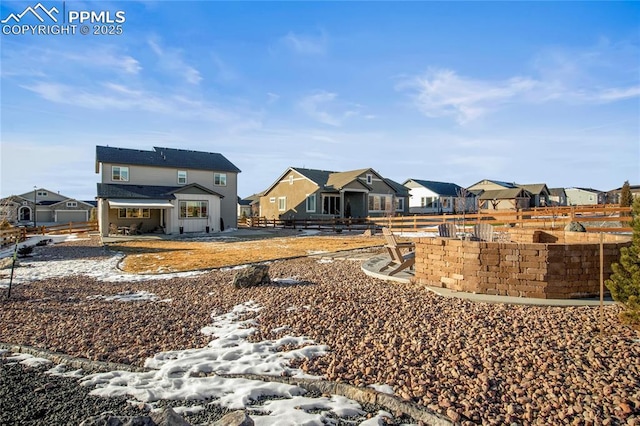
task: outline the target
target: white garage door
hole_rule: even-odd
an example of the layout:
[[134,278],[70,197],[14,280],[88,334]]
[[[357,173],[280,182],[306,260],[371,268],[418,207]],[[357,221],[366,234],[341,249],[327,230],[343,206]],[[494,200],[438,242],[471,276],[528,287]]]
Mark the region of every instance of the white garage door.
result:
[[88,220],[87,217],[87,213],[88,212],[84,211],[58,210],[60,211],[56,211],[56,222],[59,223],[80,222],[84,222]]

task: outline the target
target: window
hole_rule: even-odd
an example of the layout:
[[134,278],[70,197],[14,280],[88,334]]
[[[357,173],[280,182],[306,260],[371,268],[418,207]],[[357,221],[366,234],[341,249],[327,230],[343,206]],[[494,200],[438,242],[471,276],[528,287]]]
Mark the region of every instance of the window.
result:
[[66,204],[67,207],[77,207],[77,202],[75,201],[68,201]]
[[150,209],[144,208],[119,208],[118,211],[118,218],[150,218]]
[[340,215],[340,211],[341,207],[340,202],[340,197],[337,195],[324,195],[323,198],[323,214]]
[[112,166],[112,181],[129,181],[129,169],[128,167],[120,166]]
[[396,211],[404,211],[405,198],[396,198],[395,202],[396,206]]
[[269,202],[271,203],[275,203],[276,201],[276,197],[270,197]]
[[49,195],[48,194],[46,191],[37,191],[37,196],[45,197]]
[[279,197],[278,200],[278,210],[281,211],[286,211],[286,197]]
[[226,173],[214,173],[214,185],[219,186],[226,186]]
[[180,219],[189,218],[204,218],[208,217],[208,201],[180,201]]
[[306,200],[306,211],[309,212],[315,212],[316,210],[316,194],[309,194]]
[[373,180],[373,178],[372,174],[366,174],[366,180],[367,184],[372,184]]
[[421,197],[421,202],[420,207],[425,208],[437,208],[438,206],[438,198],[436,197]]
[[289,184],[292,185],[293,185],[294,181],[294,179],[293,175],[290,175],[289,178]]
[[187,183],[187,171],[183,170],[178,170],[177,173],[177,183],[182,185]]

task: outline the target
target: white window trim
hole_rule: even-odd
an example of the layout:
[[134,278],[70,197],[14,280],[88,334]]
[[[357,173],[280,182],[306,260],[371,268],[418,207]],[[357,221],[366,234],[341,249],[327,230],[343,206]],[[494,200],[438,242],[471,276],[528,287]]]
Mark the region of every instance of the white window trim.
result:
[[[317,197],[315,193],[311,194],[309,194],[308,193],[305,205],[306,203],[306,212],[313,213],[315,213],[317,209]],[[312,207],[311,209],[309,205],[312,200]]]
[[[197,219],[205,219],[209,217],[209,202],[206,200],[181,200],[178,204],[179,211],[178,214],[180,220]],[[188,216],[189,208],[189,203],[197,203],[201,206],[198,207],[200,214],[199,216]],[[202,209],[202,205],[206,203],[206,215],[201,215]],[[186,215],[184,217],[182,214],[182,206],[184,202]]]
[[286,196],[284,197],[278,197],[278,211],[286,211]]
[[[177,182],[179,185],[183,185],[187,184],[188,180],[188,175],[186,170],[178,170],[177,173]],[[181,181],[181,174],[184,174],[184,181]]]
[[[213,182],[214,186],[227,186],[227,175],[228,174],[224,173],[215,172]],[[216,175],[218,178],[218,183],[216,183]],[[224,180],[224,183],[221,182]]]
[[270,197],[269,202],[271,203],[275,203],[276,201],[276,197]]
[[[129,176],[129,167],[127,166],[112,166],[111,176],[111,180],[117,182],[128,182],[130,177]],[[118,169],[119,173],[119,179],[114,179],[114,172],[116,168]],[[126,169],[126,179],[122,179],[122,171]]]
[[366,174],[366,183],[370,185],[371,184],[373,183],[373,175],[371,174]]
[[66,203],[66,207],[77,207],[78,205],[79,204],[75,201],[69,201]]

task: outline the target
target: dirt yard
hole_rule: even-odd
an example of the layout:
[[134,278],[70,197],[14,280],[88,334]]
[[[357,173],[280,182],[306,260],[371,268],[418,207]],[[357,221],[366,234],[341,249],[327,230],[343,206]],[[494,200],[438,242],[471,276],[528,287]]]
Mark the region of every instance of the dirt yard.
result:
[[360,234],[351,234],[341,235],[332,235],[302,236],[244,235],[240,238],[234,237],[212,237],[208,240],[179,239],[163,240],[136,240],[108,243],[111,249],[124,252],[127,256],[120,266],[124,271],[132,273],[165,273],[217,268],[271,260],[290,258],[308,255],[374,247],[380,247],[385,243],[380,236],[364,236]]

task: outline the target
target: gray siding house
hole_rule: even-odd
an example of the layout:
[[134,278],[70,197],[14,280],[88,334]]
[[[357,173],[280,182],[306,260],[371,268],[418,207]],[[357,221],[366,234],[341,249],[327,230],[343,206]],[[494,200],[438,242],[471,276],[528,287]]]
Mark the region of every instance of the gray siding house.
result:
[[169,148],[156,147],[151,151],[103,146],[96,146],[96,172],[102,176],[97,186],[97,200],[99,229],[103,236],[109,235],[109,228],[135,226],[143,232],[175,233],[186,232],[216,232],[232,227],[237,227],[237,176],[240,170],[221,154]]

